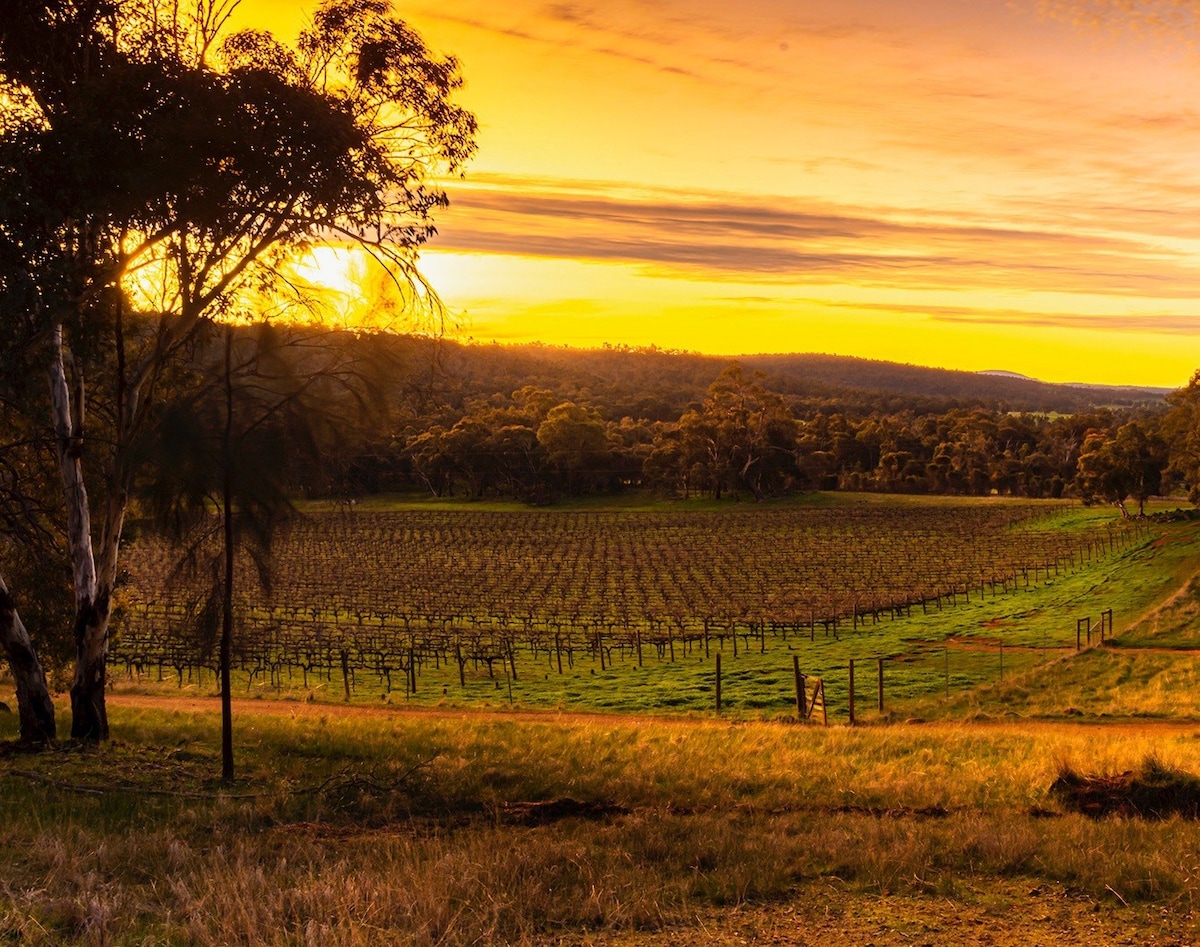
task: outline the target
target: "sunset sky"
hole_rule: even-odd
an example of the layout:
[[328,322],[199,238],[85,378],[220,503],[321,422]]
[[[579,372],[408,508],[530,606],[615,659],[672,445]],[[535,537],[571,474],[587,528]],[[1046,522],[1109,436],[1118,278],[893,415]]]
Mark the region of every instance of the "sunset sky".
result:
[[[1200,16],[1183,0],[1048,0],[607,0],[603,3],[475,0],[413,0],[397,7],[436,50],[457,55],[468,83],[460,99],[480,117],[479,151],[440,219],[440,235],[423,255],[423,268],[453,313],[463,315],[462,335],[481,341],[533,341],[591,347],[610,342],[730,354],[773,351],[815,351],[973,370],[1007,369],[1049,380],[1181,386],[1200,365]],[[310,7],[284,0],[242,0],[241,20],[293,36]]]

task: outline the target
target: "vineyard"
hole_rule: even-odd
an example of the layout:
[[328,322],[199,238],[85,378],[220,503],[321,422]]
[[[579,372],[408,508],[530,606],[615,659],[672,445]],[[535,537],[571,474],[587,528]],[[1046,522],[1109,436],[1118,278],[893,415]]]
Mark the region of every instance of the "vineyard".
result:
[[[860,506],[831,509],[751,509],[728,512],[485,512],[321,513],[292,521],[275,542],[269,595],[254,568],[243,562],[237,579],[239,624],[233,661],[250,687],[325,689],[333,695],[439,700],[482,694],[530,703],[572,704],[588,686],[619,689],[615,674],[637,684],[639,709],[712,706],[712,664],[723,654],[734,706],[739,680],[774,675],[779,696],[758,702],[763,708],[786,708],[793,654],[808,675],[845,665],[846,647],[872,641],[906,692],[928,692],[981,677],[948,651],[943,640],[878,640],[880,624],[962,610],[966,605],[1034,588],[1127,550],[1146,528],[1111,520],[1067,524],[1068,508],[1043,504],[966,503],[959,505]],[[204,620],[209,590],[197,576],[178,569],[178,554],[164,543],[143,538],[129,552],[130,571],[109,660],[126,677],[190,682],[216,670],[211,625]],[[1041,653],[1074,645],[1075,617],[1064,616],[1062,637],[1040,642]],[[1010,641],[1009,668],[1037,654],[1037,642]]]

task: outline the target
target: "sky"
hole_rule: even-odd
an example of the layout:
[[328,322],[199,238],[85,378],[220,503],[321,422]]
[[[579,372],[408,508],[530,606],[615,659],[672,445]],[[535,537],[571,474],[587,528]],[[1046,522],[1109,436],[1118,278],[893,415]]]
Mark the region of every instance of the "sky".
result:
[[[437,51],[457,56],[466,82],[459,99],[480,119],[479,149],[462,178],[446,182],[451,199],[421,265],[466,339],[595,347],[608,343],[733,355],[763,352],[821,352],[969,370],[1009,370],[1052,381],[1182,386],[1200,366],[1200,0],[606,0],[599,2],[520,0],[404,0],[396,9]],[[288,0],[241,0],[240,21],[292,37],[311,8]]]

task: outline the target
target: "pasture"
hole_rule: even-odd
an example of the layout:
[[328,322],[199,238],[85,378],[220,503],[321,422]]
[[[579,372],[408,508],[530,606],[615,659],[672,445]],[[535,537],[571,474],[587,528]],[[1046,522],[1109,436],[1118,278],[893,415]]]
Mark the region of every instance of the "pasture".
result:
[[[1191,526],[1121,522],[1110,510],[1003,501],[830,502],[820,497],[813,505],[714,511],[582,510],[559,512],[461,509],[314,513],[290,527],[276,542],[271,595],[248,564],[240,571],[240,625],[234,650],[239,694],[377,703],[665,713],[715,711],[717,662],[721,662],[721,711],[741,716],[797,716],[796,671],[807,693],[822,680],[830,719],[849,720],[849,668],[856,662],[856,718],[878,714],[881,673],[885,713],[1014,676],[1098,641],[1104,612],[1118,631],[1165,592],[1177,562],[1190,555]],[[182,579],[168,548],[144,539],[134,547],[111,656],[116,686],[210,692],[216,676],[211,636],[202,633],[206,588],[195,576]],[[1172,546],[1148,556],[1145,549],[1171,532]],[[1092,625],[1091,637],[1076,627],[1081,617]]]
[[235,709],[244,773],[233,787],[219,787],[214,704],[116,697],[111,711],[117,740],[95,752],[8,756],[0,773],[0,935],[26,944],[590,944],[875,943],[880,944],[1191,943],[1200,932],[1193,917],[1200,891],[1200,828],[1192,821],[1095,820],[1063,810],[1048,790],[1063,762],[1091,772],[1121,772],[1154,754],[1171,765],[1200,772],[1196,727],[1169,724],[955,723],[824,729],[763,722],[383,710],[244,700]]
[[[1200,612],[1195,522],[1121,524],[1105,509],[1006,503],[870,501],[741,511],[370,511],[306,522],[281,542],[274,595],[246,586],[234,709],[238,780],[220,784],[216,687],[187,613],[202,586],[150,558],[134,573],[111,669],[111,744],[27,755],[5,746],[0,797],[0,937],[24,944],[583,945],[883,944],[1192,943],[1200,936],[1200,824],[1184,816],[1088,818],[1050,790],[1061,772],[1112,775],[1139,770],[1200,774],[1195,619]],[[826,681],[831,727],[796,724],[791,661]],[[1114,639],[1076,651],[1077,618],[1112,609]],[[309,668],[248,635],[257,628],[274,649],[328,637]],[[847,726],[849,659],[869,670],[859,692],[859,726]],[[370,665],[382,631],[393,635],[394,684]],[[870,670],[883,656],[888,708],[878,713]],[[598,563],[625,547],[628,557],[601,585]],[[714,708],[715,657],[723,656],[725,706]],[[177,620],[140,634],[131,619]],[[12,715],[0,717],[0,740],[16,737]],[[509,610],[478,610],[476,602],[504,600]]]

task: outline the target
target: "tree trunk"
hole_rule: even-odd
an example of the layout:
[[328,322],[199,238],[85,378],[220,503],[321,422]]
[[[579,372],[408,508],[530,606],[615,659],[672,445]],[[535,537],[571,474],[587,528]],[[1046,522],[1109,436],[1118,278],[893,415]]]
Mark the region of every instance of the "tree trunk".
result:
[[105,701],[106,665],[110,603],[106,594],[100,602],[83,604],[77,611],[75,631],[76,661],[74,680],[71,690],[72,725],[71,738],[87,742],[99,742],[110,738]]
[[49,371],[53,425],[66,506],[76,605],[75,627],[76,663],[71,695],[73,738],[95,743],[109,737],[105,700],[105,676],[112,588],[115,578],[118,550],[127,497],[120,477],[114,477],[105,512],[105,526],[101,542],[101,568],[99,577],[92,541],[89,499],[82,469],[84,400],[82,377],[76,376],[74,398],[66,378],[62,326],[56,328],[52,337],[52,357]]
[[30,639],[2,577],[0,577],[0,638],[7,656],[16,688],[21,742],[30,745],[44,745],[53,740],[57,734],[54,709],[49,693],[46,678]]

